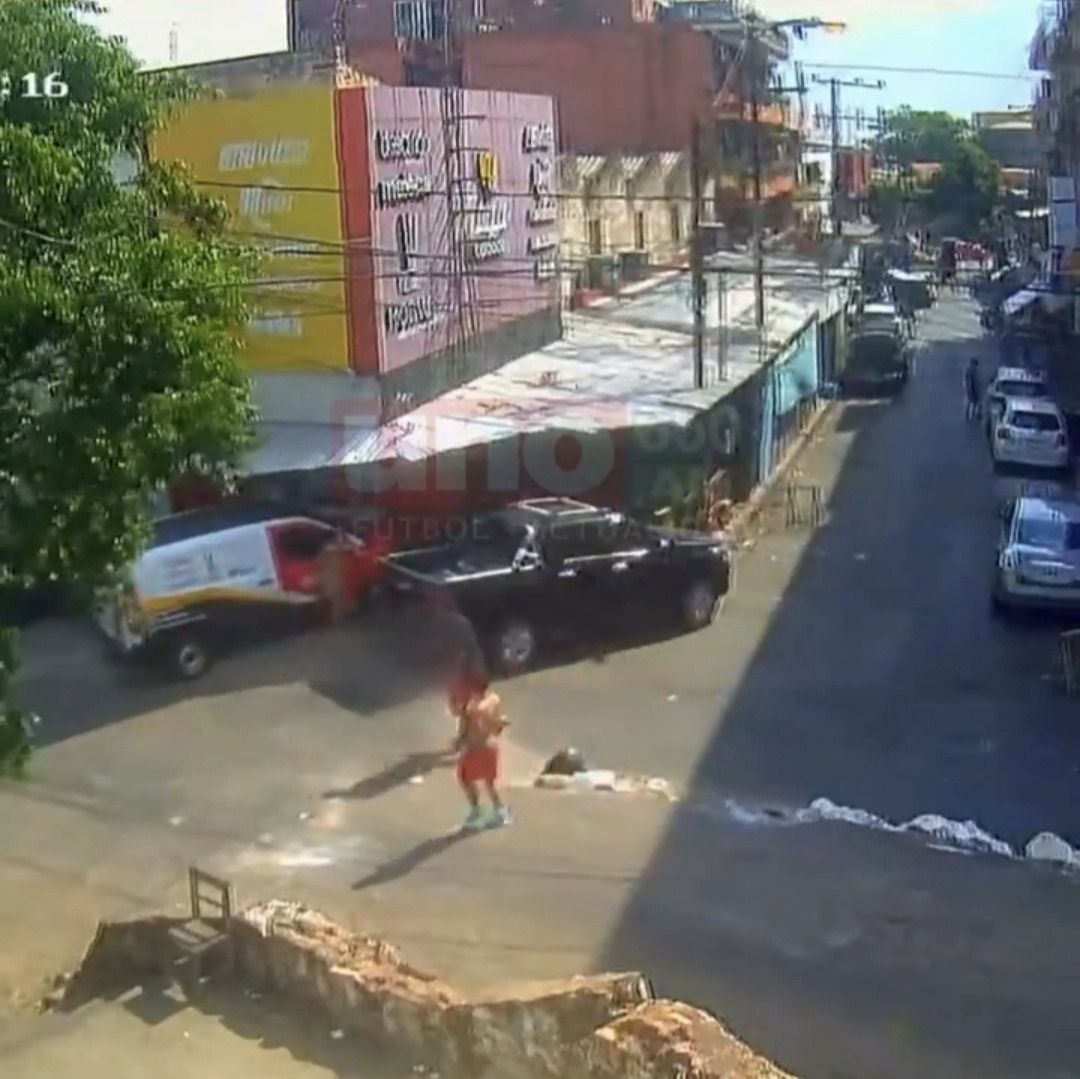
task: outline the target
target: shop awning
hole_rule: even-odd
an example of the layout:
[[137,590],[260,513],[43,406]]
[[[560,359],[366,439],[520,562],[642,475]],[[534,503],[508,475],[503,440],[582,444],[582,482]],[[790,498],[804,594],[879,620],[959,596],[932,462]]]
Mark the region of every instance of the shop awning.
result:
[[1072,301],[1072,297],[1066,294],[1052,292],[1048,289],[1041,289],[1037,287],[1029,287],[1020,290],[1005,300],[1001,306],[1002,313],[1007,316],[1012,316],[1029,307],[1036,302],[1041,302],[1048,311],[1055,312],[1063,310],[1069,306]]
[[623,171],[626,182],[631,183],[638,179],[648,162],[648,156],[628,156],[623,158]]
[[1003,314],[1007,316],[1015,315],[1040,299],[1041,293],[1035,290],[1026,288],[1018,291],[1004,301],[1001,308]]
[[599,175],[609,159],[602,155],[585,155],[576,157],[575,161],[579,182],[584,184],[592,181]]

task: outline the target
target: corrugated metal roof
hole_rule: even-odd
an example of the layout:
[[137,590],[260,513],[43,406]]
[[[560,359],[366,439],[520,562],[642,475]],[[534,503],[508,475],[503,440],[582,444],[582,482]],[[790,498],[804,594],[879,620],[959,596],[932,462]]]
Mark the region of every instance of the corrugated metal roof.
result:
[[[685,425],[699,412],[712,406],[758,369],[762,358],[790,339],[815,311],[834,305],[841,287],[835,278],[808,280],[808,263],[776,258],[780,264],[768,278],[768,328],[764,347],[753,326],[753,292],[748,275],[730,274],[737,285],[726,294],[725,379],[720,378],[715,343],[707,350],[705,389],[694,388],[688,275],[682,275],[639,296],[604,307],[601,314],[564,316],[565,336],[560,341],[521,357],[376,429],[355,428],[347,432],[317,425],[267,425],[265,445],[251,465],[258,472],[312,469],[329,465],[357,465],[393,459],[414,460],[543,430],[592,432],[653,424]],[[711,303],[709,326],[714,343],[717,329],[716,303]]]
[[259,424],[257,429],[258,445],[246,458],[244,471],[252,475],[269,474],[288,471],[304,471],[338,463],[353,444],[369,436],[372,427],[358,427],[345,424],[295,423],[272,422]]

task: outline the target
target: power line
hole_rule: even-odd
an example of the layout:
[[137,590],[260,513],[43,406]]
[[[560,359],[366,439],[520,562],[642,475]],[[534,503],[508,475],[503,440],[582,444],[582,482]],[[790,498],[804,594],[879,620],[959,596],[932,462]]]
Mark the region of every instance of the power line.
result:
[[995,72],[927,67],[856,64],[814,63],[804,62],[802,67],[823,70],[848,71],[864,71],[877,73],[918,74],[951,77],[979,78],[1006,81],[1031,81],[1040,78],[1036,73],[1014,74]]

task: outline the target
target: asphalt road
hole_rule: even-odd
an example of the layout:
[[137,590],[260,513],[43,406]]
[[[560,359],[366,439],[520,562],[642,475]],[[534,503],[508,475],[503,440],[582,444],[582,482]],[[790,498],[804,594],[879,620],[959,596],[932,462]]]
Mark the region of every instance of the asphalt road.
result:
[[[972,307],[946,298],[924,323],[925,350],[907,395],[898,402],[850,404],[809,448],[792,483],[824,493],[828,518],[819,529],[770,528],[739,556],[735,590],[715,626],[699,634],[579,658],[507,683],[507,769],[516,826],[461,841],[451,832],[460,807],[449,771],[421,763],[450,733],[440,701],[407,675],[414,641],[368,623],[231,658],[193,690],[129,685],[115,678],[75,627],[44,626],[27,637],[26,696],[43,713],[47,740],[29,784],[0,786],[0,815],[21,824],[0,834],[0,989],[10,991],[74,958],[98,917],[183,902],[185,866],[194,862],[234,879],[241,897],[294,896],[403,945],[412,959],[466,985],[572,974],[588,967],[647,970],[659,991],[712,1008],[741,1034],[803,1079],[1063,1079],[1080,1073],[1080,1025],[1076,1021],[1078,882],[1044,867],[1000,858],[943,853],[926,840],[837,824],[787,824],[784,817],[819,796],[899,822],[925,812],[975,822],[1015,846],[1046,829],[1080,845],[1080,716],[1053,684],[1054,635],[1043,627],[1008,628],[990,620],[988,591],[997,498],[983,442],[961,419],[961,365],[981,339]],[[677,804],[612,795],[568,796],[526,789],[546,755],[574,743],[598,766],[666,777],[684,794]]]
[[[996,360],[981,336],[972,305],[948,297],[932,312],[923,327],[924,349],[908,396],[876,413],[856,434],[830,499],[829,520],[806,547],[756,656],[728,701],[718,733],[702,757],[695,782],[755,800],[800,805],[819,795],[899,821],[930,811],[960,820],[972,819],[1015,845],[1048,828],[1080,844],[1080,709],[1062,696],[1052,678],[1055,645],[1045,623],[1006,626],[990,618],[989,594],[1002,481],[994,479],[984,439],[961,419],[962,366],[968,356],[980,351],[988,374]],[[848,428],[859,427],[858,412],[851,412]]]

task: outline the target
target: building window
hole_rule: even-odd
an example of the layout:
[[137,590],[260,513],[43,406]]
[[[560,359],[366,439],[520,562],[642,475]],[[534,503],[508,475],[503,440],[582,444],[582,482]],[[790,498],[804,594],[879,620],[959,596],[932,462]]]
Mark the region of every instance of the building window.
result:
[[603,246],[602,225],[601,219],[595,218],[589,220],[587,224],[589,255],[601,255]]
[[444,0],[395,0],[393,8],[394,36],[399,39],[408,40],[436,40],[443,38],[445,26],[445,11]]
[[636,212],[634,219],[634,242],[636,251],[643,251],[647,248],[645,214],[642,212]]
[[669,215],[671,238],[672,242],[677,245],[682,243],[682,225],[680,207],[676,205],[669,207]]

